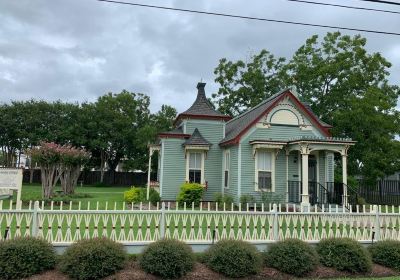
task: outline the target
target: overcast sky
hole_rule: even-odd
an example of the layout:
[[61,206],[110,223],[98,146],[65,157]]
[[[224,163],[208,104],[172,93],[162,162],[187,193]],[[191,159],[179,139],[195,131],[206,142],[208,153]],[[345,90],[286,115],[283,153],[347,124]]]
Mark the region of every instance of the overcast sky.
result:
[[[314,34],[324,35],[329,29],[315,28],[183,13],[98,2],[93,0],[0,0],[0,101],[35,99],[74,101],[92,101],[107,92],[119,92],[123,89],[148,94],[151,98],[151,109],[156,112],[162,104],[169,104],[181,111],[186,109],[194,100],[196,92],[195,86],[201,78],[207,83],[206,90],[208,96],[217,90],[213,72],[220,58],[225,57],[231,60],[244,59],[264,48],[279,56],[291,57],[293,53],[306,39]],[[175,0],[134,0],[141,3],[270,18],[398,32],[400,25],[400,15],[308,5],[281,0]],[[393,64],[390,79],[392,83],[400,84],[400,36],[388,36],[363,33],[368,40],[367,49],[372,52],[380,52]],[[359,1],[320,1],[395,10],[400,11],[400,7],[367,3]],[[356,33],[341,31],[351,35]]]

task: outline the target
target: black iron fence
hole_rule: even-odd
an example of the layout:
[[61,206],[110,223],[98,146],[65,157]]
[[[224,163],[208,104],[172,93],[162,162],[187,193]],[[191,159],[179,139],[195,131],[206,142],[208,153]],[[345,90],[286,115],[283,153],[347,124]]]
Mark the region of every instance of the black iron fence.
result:
[[[116,186],[145,186],[147,183],[147,173],[141,172],[126,172],[108,171],[104,173],[103,182],[105,185]],[[101,182],[101,171],[82,171],[78,180],[78,184],[89,185],[93,185]],[[38,169],[34,169],[32,174],[30,170],[24,170],[23,175],[23,183],[41,183],[41,171]],[[151,175],[151,180],[156,180],[157,176],[154,172]],[[31,176],[33,177],[31,181]]]

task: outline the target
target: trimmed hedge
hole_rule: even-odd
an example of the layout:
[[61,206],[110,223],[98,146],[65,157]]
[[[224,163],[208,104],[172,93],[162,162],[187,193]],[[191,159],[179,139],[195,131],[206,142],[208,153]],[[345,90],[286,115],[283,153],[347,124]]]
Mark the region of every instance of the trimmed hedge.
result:
[[179,278],[191,271],[194,265],[195,259],[194,255],[190,246],[180,241],[172,239],[162,239],[147,246],[143,253],[139,258],[139,263],[142,269],[147,272],[168,279],[175,278]]
[[256,247],[246,242],[238,240],[221,240],[207,250],[204,256],[204,259],[207,265],[213,270],[223,274],[226,276],[235,278],[248,276],[258,273],[262,266],[262,255],[257,251]]
[[31,276],[53,268],[56,263],[56,257],[55,252],[51,244],[42,239],[29,237],[25,237],[0,242],[0,279],[17,279]]
[[106,238],[95,238],[93,239],[81,240],[70,246],[61,257],[59,267],[62,272],[75,279],[99,279],[113,274],[124,267],[125,261],[128,258],[122,244],[117,243]]
[[369,250],[372,256],[373,261],[378,264],[395,269],[396,270],[400,271],[400,241],[390,240],[380,241],[376,243],[369,247]]
[[277,269],[283,272],[297,276],[303,276],[311,272],[315,269],[319,262],[317,253],[313,248],[306,243],[300,240],[296,239],[288,239],[271,245],[269,250],[266,254],[265,259],[266,265]]
[[185,201],[188,206],[191,206],[193,202],[196,207],[199,206],[201,200],[204,192],[204,188],[201,184],[193,183],[184,183],[181,187],[178,195],[177,200],[181,205],[185,203]]
[[370,272],[372,266],[372,262],[371,257],[366,249],[362,247],[363,246],[356,241],[348,238],[332,238],[328,239],[322,240],[317,244],[317,251],[320,257],[321,263],[326,266],[335,268],[341,271],[348,271],[354,273]]

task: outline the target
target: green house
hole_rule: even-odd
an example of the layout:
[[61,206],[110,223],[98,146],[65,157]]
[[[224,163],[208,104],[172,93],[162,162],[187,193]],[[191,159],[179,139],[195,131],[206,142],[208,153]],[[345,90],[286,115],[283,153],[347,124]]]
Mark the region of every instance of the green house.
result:
[[[349,147],[355,143],[349,139],[332,138],[329,131],[331,126],[320,120],[305,103],[301,102],[294,91],[287,89],[279,92],[235,118],[223,114],[214,109],[205,95],[205,83],[197,83],[197,97],[192,106],[176,118],[174,130],[159,134],[159,144],[150,146],[150,161],[154,151],[158,151],[158,183],[151,182],[149,177],[148,188],[158,185],[162,201],[175,201],[180,187],[185,182],[196,182],[204,185],[205,189],[204,201],[212,201],[217,193],[230,194],[237,203],[244,196],[250,197],[256,202],[297,203],[305,206],[317,204],[348,204],[347,171],[347,154]],[[342,183],[334,183],[334,155],[341,156]]]

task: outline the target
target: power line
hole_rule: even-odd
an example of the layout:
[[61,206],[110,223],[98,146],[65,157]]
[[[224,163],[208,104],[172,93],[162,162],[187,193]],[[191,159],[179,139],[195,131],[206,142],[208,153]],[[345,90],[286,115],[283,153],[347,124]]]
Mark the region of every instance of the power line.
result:
[[343,5],[328,3],[316,2],[312,1],[298,0],[287,0],[291,2],[296,2],[301,3],[319,5],[328,6],[344,8],[353,9],[364,10],[369,11],[382,12],[387,13],[400,14],[400,12],[396,11],[385,10],[379,9],[362,7],[352,6]]
[[381,0],[383,1],[379,0],[357,0],[360,1],[365,2],[369,2],[381,4],[386,4],[400,6],[400,3],[399,2],[385,1]]
[[159,6],[143,4],[128,2],[109,0],[98,0],[96,1],[118,4],[134,6],[167,10],[177,11],[191,13],[218,16],[226,17],[243,19],[261,21],[280,23],[287,24],[306,26],[315,27],[335,29],[363,32],[370,33],[386,35],[391,35],[400,36],[400,33],[383,31],[375,30],[362,29],[346,27],[335,26],[319,24],[314,24],[310,23],[282,20],[263,18],[246,16],[230,14],[220,13],[214,12],[210,12],[195,10],[179,8],[175,8],[163,6]]

